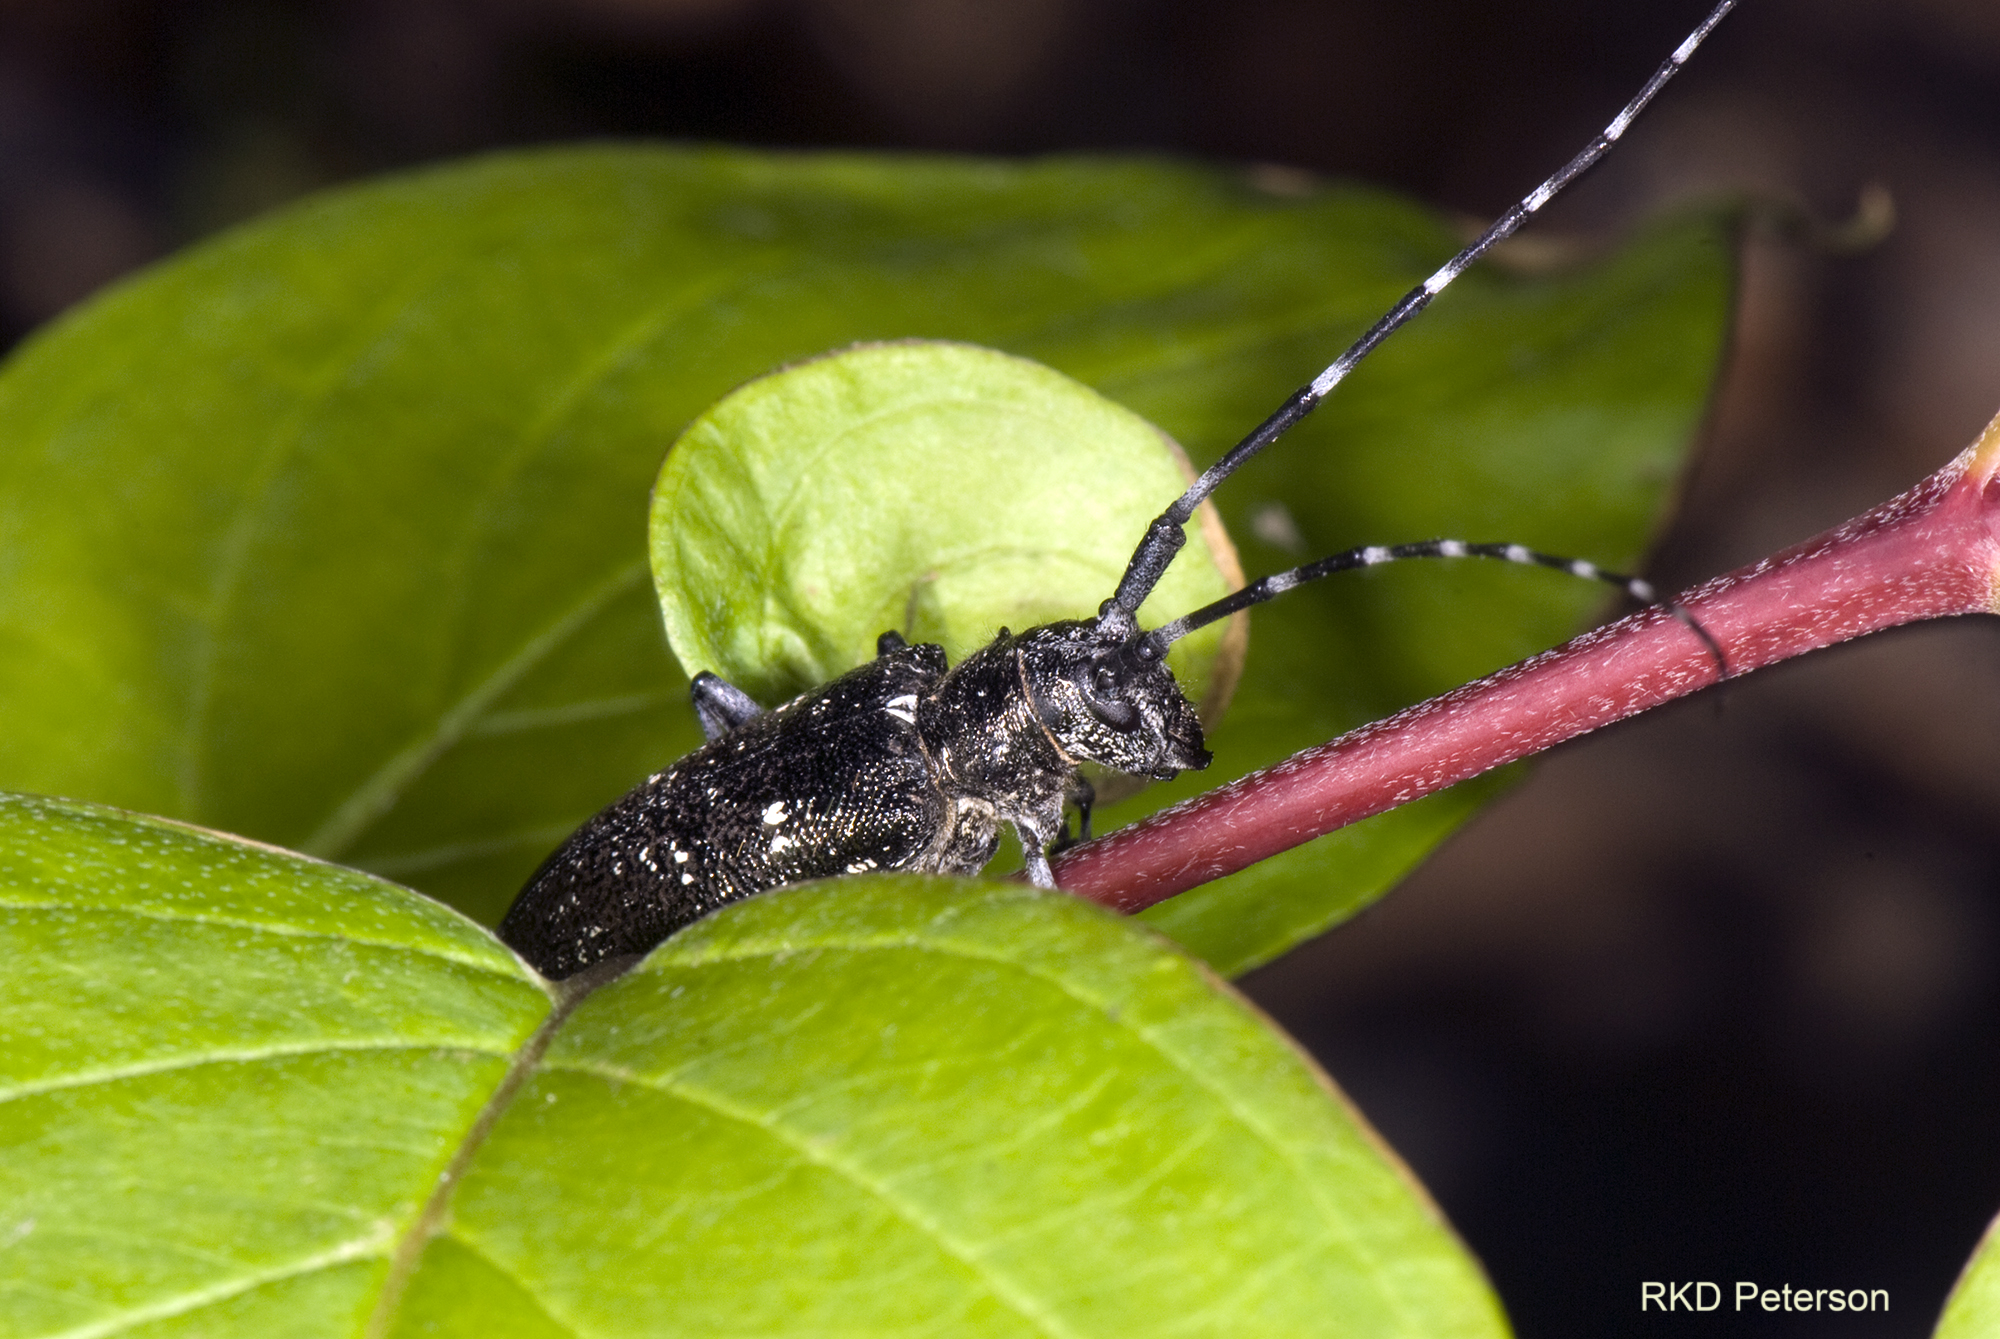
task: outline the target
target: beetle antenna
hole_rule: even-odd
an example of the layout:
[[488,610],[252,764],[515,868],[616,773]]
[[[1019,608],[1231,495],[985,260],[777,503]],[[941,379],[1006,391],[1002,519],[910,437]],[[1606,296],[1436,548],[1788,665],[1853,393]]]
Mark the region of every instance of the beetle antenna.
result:
[[1688,35],[1638,92],[1582,151],[1499,218],[1474,241],[1403,298],[1315,378],[1288,398],[1274,413],[1198,477],[1192,486],[1148,527],[1114,593],[1100,609],[1099,626],[1116,635],[1129,637],[1138,633],[1137,611],[1186,541],[1183,528],[1198,507],[1228,476],[1310,413],[1379,343],[1418,313],[1474,261],[1517,230],[1570,183],[1601,159],[1735,4],[1735,0],[1720,0],[1705,19]]
[[[1239,611],[1270,600],[1296,586],[1339,572],[1411,559],[1480,557],[1549,568],[1583,579],[1599,581],[1615,587],[1642,604],[1655,604],[1659,598],[1653,586],[1643,579],[1602,569],[1591,562],[1544,553],[1511,543],[1472,543],[1448,538],[1383,546],[1362,546],[1259,579],[1226,596],[1139,636],[1139,653],[1144,660],[1159,660],[1168,646],[1200,628]],[[1727,659],[1714,637],[1677,602],[1667,601],[1666,608],[1700,638],[1717,665],[1720,677],[1728,677]]]

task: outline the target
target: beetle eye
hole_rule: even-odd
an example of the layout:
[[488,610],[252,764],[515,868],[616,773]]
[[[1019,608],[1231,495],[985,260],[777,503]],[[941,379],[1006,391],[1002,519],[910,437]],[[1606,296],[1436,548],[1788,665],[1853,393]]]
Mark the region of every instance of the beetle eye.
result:
[[1089,710],[1103,723],[1122,732],[1129,732],[1137,728],[1142,718],[1136,705],[1120,695],[1120,677],[1111,666],[1099,663],[1081,678],[1078,685]]
[[1122,732],[1130,732],[1136,729],[1140,722],[1140,713],[1134,704],[1113,699],[1106,700],[1086,699],[1093,714],[1106,724]]

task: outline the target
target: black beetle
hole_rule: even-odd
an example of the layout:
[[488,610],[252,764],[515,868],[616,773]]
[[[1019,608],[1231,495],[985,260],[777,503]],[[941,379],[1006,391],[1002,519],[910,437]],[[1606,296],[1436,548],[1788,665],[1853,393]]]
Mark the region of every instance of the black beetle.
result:
[[1148,527],[1115,591],[1093,619],[1059,622],[999,637],[952,668],[937,645],[909,645],[895,632],[882,634],[876,659],[770,711],[712,673],[696,675],[691,692],[709,743],[649,779],[581,826],[541,865],[498,927],[503,940],[546,976],[560,979],[609,958],[642,953],[709,911],[775,886],[812,878],[879,870],[976,874],[994,855],[1002,822],[1017,829],[1032,881],[1054,886],[1045,850],[1062,835],[1065,801],[1077,805],[1087,838],[1091,795],[1077,768],[1084,761],[1159,780],[1209,764],[1200,722],[1164,661],[1168,645],[1196,628],[1334,571],[1410,558],[1481,556],[1543,565],[1618,585],[1640,601],[1654,599],[1647,583],[1516,545],[1439,540],[1359,548],[1268,577],[1157,629],[1141,630],[1136,612],[1185,543],[1184,526],[1223,479],[1306,415],[1379,343],[1602,156],[1735,3],[1723,0],[1592,142],[1381,318],[1336,360],[1205,472]]

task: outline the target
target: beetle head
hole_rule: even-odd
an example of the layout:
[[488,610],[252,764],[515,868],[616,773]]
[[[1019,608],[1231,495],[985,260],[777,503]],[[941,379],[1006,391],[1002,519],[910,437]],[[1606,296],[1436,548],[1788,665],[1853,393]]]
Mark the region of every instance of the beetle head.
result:
[[1033,708],[1058,745],[1074,759],[1095,761],[1123,772],[1165,780],[1184,770],[1204,769],[1211,760],[1194,707],[1180,690],[1164,660],[1164,645],[1154,646],[1143,636],[1120,636],[1092,622],[1054,622],[1021,634],[1016,643]]

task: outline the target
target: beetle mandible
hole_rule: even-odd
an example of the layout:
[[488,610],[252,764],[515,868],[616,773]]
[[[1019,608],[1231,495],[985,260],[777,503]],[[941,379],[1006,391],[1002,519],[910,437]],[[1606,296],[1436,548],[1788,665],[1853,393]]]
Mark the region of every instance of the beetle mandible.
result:
[[562,978],[609,958],[643,953],[682,927],[718,908],[780,884],[875,869],[973,874],[991,860],[1003,822],[1017,831],[1031,881],[1054,887],[1046,851],[1064,832],[1064,804],[1075,804],[1087,839],[1092,793],[1077,769],[1085,760],[1140,777],[1167,779],[1210,762],[1197,714],[1164,661],[1168,646],[1195,629],[1333,572],[1413,558],[1485,557],[1546,566],[1617,586],[1644,603],[1656,598],[1646,582],[1516,545],[1439,540],[1360,547],[1271,575],[1151,631],[1139,628],[1137,611],[1187,540],[1183,530],[1203,500],[1239,467],[1312,411],[1387,336],[1417,314],[1476,259],[1511,234],[1605,154],[1735,3],[1721,0],[1589,145],[1396,304],[1334,361],[1212,466],[1148,526],[1112,595],[1093,617],[1008,633],[949,667],[943,648],[882,633],[874,660],[770,711],[713,673],[696,674],[690,691],[708,743],[640,784],[571,834],[526,884],[500,924],[500,936],[546,977]]

